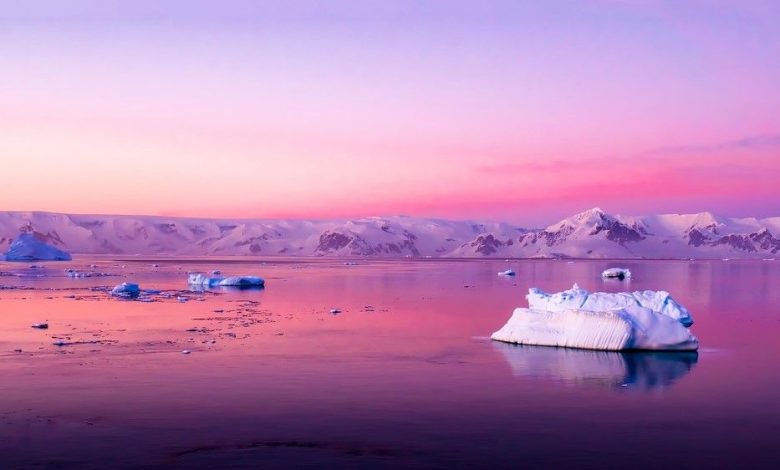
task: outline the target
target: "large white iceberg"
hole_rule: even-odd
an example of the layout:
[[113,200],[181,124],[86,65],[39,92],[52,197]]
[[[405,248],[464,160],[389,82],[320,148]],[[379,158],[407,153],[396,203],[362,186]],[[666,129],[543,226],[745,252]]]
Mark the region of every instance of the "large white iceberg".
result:
[[60,249],[41,240],[32,233],[21,233],[11,244],[8,251],[4,254],[4,259],[8,261],[34,261],[38,260],[65,261],[71,260],[72,256],[68,253]]
[[[659,305],[658,298],[665,297],[654,292],[609,294],[605,293],[591,294],[575,285],[571,290],[549,295],[538,289],[530,289],[528,294],[529,308],[517,308],[508,322],[490,337],[495,340],[511,343],[530,345],[565,347],[611,351],[630,350],[698,350],[698,339],[690,333],[685,323],[692,324],[689,312],[675,302],[678,308],[656,309],[652,307],[666,307],[671,298],[664,292],[666,300]],[[679,318],[684,310],[686,322]]]
[[218,287],[258,288],[264,287],[264,279],[257,276],[239,276],[223,277],[215,276],[209,277],[202,273],[190,273],[188,279],[189,285],[205,288]]

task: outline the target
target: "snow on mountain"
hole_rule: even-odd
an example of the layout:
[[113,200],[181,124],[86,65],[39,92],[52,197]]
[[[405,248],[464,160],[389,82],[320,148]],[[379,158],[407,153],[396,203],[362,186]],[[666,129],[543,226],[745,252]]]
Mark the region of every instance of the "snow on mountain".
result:
[[70,254],[50,244],[46,240],[32,232],[25,232],[18,235],[11,244],[7,252],[3,255],[3,259],[10,261],[35,261],[39,260],[58,261],[66,261],[72,259]]
[[135,216],[72,215],[41,212],[0,212],[0,249],[6,248],[20,233],[31,233],[39,240],[58,248],[84,254],[159,255],[259,255],[364,257],[487,257],[562,258],[571,257],[594,258],[773,258],[780,255],[780,218],[723,218],[710,213],[637,216],[611,215],[597,207],[574,215],[542,229],[526,229],[511,224],[402,217],[374,217],[335,221],[274,220],[231,220]]

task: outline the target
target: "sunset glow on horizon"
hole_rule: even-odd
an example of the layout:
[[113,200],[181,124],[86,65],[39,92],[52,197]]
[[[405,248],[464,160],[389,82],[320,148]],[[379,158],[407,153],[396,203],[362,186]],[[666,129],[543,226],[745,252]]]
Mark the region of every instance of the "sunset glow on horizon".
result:
[[107,2],[82,0],[68,6],[56,1],[2,2],[0,14],[0,158],[4,179],[0,189],[1,210],[39,210],[74,213],[136,214],[239,218],[324,218],[398,214],[455,218],[496,219],[539,224],[594,206],[625,214],[711,211],[732,216],[780,216],[780,52],[780,3],[771,1],[644,1],[594,0],[534,2],[333,2],[169,1]]

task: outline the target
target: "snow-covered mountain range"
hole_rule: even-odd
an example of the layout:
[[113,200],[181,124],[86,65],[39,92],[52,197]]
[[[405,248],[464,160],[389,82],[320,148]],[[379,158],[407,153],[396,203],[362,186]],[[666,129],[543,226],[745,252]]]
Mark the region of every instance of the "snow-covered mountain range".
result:
[[484,223],[403,217],[373,217],[342,221],[266,220],[233,220],[135,216],[75,215],[41,212],[0,212],[0,251],[4,251],[20,233],[31,233],[40,240],[73,253],[85,254],[156,255],[235,255],[429,257],[486,257],[671,258],[780,258],[780,217],[762,219],[718,217],[708,212],[684,215],[674,214],[643,216],[611,215],[595,208],[565,219],[544,229],[528,229],[505,223]]

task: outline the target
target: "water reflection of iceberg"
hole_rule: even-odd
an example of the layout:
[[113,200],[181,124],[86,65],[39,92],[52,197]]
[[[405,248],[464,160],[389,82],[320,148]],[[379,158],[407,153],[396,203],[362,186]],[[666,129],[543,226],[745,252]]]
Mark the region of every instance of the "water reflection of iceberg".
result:
[[524,346],[501,343],[493,343],[493,347],[502,354],[510,366],[515,376],[548,378],[574,385],[596,385],[645,391],[669,387],[690,372],[698,360],[698,353],[689,351],[683,352],[618,352],[596,351],[534,346]]

